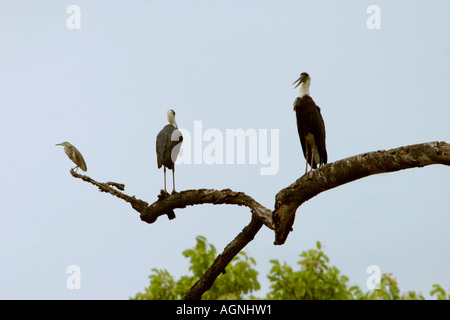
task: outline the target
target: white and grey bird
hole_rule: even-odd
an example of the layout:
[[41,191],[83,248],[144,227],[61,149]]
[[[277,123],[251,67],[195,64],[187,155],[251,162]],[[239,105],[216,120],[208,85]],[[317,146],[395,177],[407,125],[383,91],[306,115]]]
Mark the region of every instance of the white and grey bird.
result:
[[175,191],[175,162],[179,154],[183,139],[182,135],[178,128],[177,124],[175,120],[175,112],[171,109],[167,111],[167,118],[169,123],[159,132],[156,139],[156,143],[157,163],[158,169],[164,166],[164,189],[167,193],[166,186],[166,168],[173,171],[173,194]]
[[75,169],[76,172],[78,168],[80,168],[84,171],[87,171],[87,167],[83,157],[76,147],[75,147],[71,144],[68,142],[63,142],[55,145],[58,146],[64,146],[64,150],[68,157],[77,165],[74,169]]

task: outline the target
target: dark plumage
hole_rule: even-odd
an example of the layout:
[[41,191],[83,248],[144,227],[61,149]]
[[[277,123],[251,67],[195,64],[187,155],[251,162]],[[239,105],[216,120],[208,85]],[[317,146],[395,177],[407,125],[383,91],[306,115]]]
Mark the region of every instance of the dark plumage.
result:
[[[181,145],[177,146],[182,140],[181,132],[170,124],[168,124],[158,133],[156,143],[157,161],[158,169],[164,166],[172,171],[174,168],[174,162],[178,155]],[[174,140],[171,140],[173,136]]]
[[175,112],[172,110],[168,110],[167,115],[168,120],[169,124],[164,127],[158,134],[156,139],[156,143],[157,163],[158,169],[164,166],[164,189],[166,192],[166,168],[173,171],[173,192],[175,192],[175,180],[174,175],[175,167],[174,165],[180,151],[183,139],[181,132],[178,129],[177,125],[175,121]]
[[302,147],[303,153],[307,163],[305,173],[307,172],[308,164],[311,166],[311,169],[315,169],[327,163],[327,155],[325,139],[325,125],[319,108],[309,94],[309,87],[311,80],[310,76],[306,73],[302,73],[299,79],[293,83],[299,82],[296,87],[302,85],[299,96],[294,103],[294,109],[296,113],[298,132]]

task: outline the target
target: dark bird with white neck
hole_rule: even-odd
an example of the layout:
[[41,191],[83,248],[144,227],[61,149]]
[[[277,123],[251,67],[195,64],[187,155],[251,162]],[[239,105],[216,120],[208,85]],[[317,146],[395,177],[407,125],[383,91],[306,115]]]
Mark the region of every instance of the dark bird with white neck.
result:
[[305,175],[308,171],[308,164],[313,170],[327,163],[327,154],[325,140],[325,126],[320,109],[315,103],[310,94],[309,89],[311,82],[311,78],[308,73],[303,72],[297,80],[293,84],[296,88],[300,86],[299,94],[294,103],[294,110],[296,113],[298,132],[306,162]]
[[175,179],[174,175],[175,167],[175,162],[179,154],[183,139],[182,135],[178,128],[177,124],[175,120],[175,112],[171,109],[167,111],[167,118],[169,123],[159,132],[157,136],[156,143],[157,163],[158,169],[164,166],[164,189],[167,193],[166,186],[166,168],[173,171],[173,194],[175,191]]

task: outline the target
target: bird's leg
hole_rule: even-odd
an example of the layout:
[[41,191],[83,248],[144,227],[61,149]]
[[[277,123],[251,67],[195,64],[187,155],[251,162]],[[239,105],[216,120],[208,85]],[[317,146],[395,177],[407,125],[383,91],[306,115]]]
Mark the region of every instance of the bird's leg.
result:
[[163,165],[164,169],[164,189],[167,193],[166,186],[166,167],[164,166]]
[[172,170],[173,172],[173,189],[172,193],[173,193],[177,192],[175,190],[175,172],[174,174],[175,170],[175,166]]
[[306,149],[306,162],[305,175],[306,175],[308,171],[308,167],[309,157],[308,149]]
[[311,151],[311,172],[313,168],[314,155],[315,141],[313,138],[313,143]]

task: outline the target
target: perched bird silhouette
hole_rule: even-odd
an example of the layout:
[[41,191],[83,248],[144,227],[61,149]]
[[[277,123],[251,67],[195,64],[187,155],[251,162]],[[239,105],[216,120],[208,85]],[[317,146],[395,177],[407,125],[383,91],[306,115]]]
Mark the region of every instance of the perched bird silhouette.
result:
[[308,171],[308,163],[312,170],[327,163],[327,154],[325,140],[325,126],[320,109],[315,103],[310,94],[309,89],[311,82],[311,78],[308,73],[303,72],[297,80],[292,84],[296,84],[295,89],[300,85],[299,95],[294,102],[294,110],[296,113],[298,134],[301,142],[302,148],[306,161],[305,175]]
[[76,147],[75,147],[71,144],[68,142],[63,142],[55,145],[58,146],[64,146],[64,150],[68,157],[77,165],[74,169],[75,169],[76,172],[79,167],[82,171],[87,171],[87,167],[83,157]]
[[183,139],[182,135],[178,128],[177,124],[175,120],[175,112],[171,109],[167,111],[167,118],[169,123],[158,133],[156,141],[157,164],[158,168],[164,167],[164,189],[167,193],[166,186],[166,168],[173,171],[173,194],[175,191],[175,162],[179,154]]

